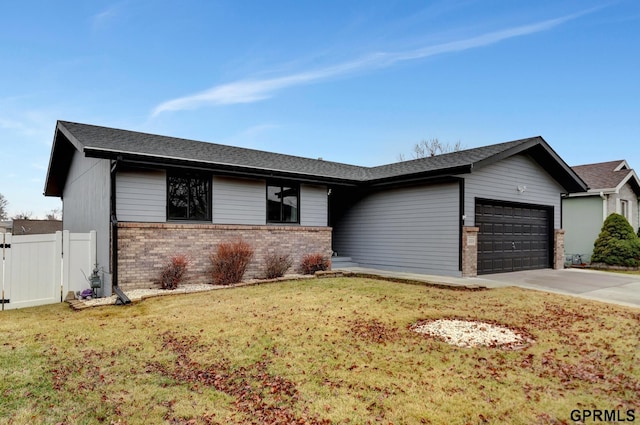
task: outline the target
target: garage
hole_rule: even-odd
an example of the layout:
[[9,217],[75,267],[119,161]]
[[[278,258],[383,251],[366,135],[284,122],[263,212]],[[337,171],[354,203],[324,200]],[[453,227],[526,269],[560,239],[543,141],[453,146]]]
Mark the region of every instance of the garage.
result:
[[552,267],[553,252],[552,247],[552,227],[553,207],[497,201],[491,200],[477,199],[475,205],[475,224],[480,229],[478,235],[478,274],[500,273],[524,270],[539,269]]

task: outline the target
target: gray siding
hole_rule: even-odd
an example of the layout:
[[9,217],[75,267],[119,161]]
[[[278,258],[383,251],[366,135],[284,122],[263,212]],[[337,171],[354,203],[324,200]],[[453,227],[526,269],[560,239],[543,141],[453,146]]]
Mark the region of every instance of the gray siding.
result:
[[[531,204],[550,206],[554,206],[554,228],[559,229],[561,225],[561,194],[564,190],[537,162],[526,155],[517,155],[505,159],[470,174],[462,175],[465,179],[465,226],[473,226],[475,218],[475,197],[490,199]],[[517,191],[519,186],[526,189],[522,192]]]
[[300,201],[301,225],[306,226],[327,226],[328,222],[328,204],[327,187],[319,185],[308,185],[304,184],[300,186]]
[[165,171],[159,170],[139,170],[131,171],[118,172],[116,182],[116,203],[117,217],[119,221],[152,222],[166,222],[166,175]]
[[595,241],[598,236],[603,223],[603,199],[597,195],[591,196],[568,198],[563,199],[562,203],[563,207],[563,226],[565,230],[565,255],[569,256],[576,254],[582,255],[583,261],[589,262]]
[[63,194],[63,230],[85,233],[95,229],[97,236],[97,256],[98,266],[104,270],[104,281],[105,295],[111,295],[110,255],[110,161],[103,159],[85,158],[83,154],[76,151],[72,160]]
[[262,180],[245,179],[214,176],[213,181],[213,223],[218,224],[231,224],[266,225],[266,182]]
[[334,228],[334,250],[341,256],[349,256],[361,266],[383,269],[432,274],[460,276],[459,263],[459,185],[454,183],[387,190],[372,194],[355,204]]

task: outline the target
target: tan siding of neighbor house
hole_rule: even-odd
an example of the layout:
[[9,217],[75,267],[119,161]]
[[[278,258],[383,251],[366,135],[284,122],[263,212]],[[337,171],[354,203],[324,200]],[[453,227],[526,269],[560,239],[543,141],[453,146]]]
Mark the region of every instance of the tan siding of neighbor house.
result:
[[621,200],[626,200],[628,203],[628,208],[629,216],[627,217],[630,223],[636,232],[638,231],[638,197],[631,187],[628,183],[622,186],[618,194],[607,194],[607,215],[614,213],[621,214],[620,203]]
[[571,258],[575,255],[580,255],[582,260],[586,262],[590,261],[594,243],[599,233],[603,223],[603,199],[598,195],[593,196],[583,196],[563,199],[563,227],[565,230],[565,251],[567,256]]

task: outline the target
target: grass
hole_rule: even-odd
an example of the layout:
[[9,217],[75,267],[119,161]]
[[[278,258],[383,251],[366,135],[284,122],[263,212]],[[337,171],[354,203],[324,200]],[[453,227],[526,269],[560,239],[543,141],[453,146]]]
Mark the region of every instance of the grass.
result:
[[[272,423],[391,423],[395,424],[570,423],[572,409],[632,410],[640,417],[640,310],[516,288],[468,292],[366,279],[336,278],[277,283],[197,294],[155,298],[130,306],[109,306],[75,312],[63,304],[0,313],[0,423],[128,424],[151,423],[216,424]],[[473,318],[526,329],[537,341],[526,349],[513,351],[490,348],[458,348],[411,331],[407,327],[418,320],[444,317]]]

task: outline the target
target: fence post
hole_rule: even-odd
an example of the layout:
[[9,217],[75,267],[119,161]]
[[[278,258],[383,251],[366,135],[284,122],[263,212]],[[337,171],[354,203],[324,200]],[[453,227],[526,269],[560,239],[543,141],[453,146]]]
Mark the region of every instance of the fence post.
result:
[[61,233],[62,238],[61,239],[62,244],[61,245],[62,251],[60,259],[61,268],[60,283],[60,293],[61,297],[60,301],[63,301],[69,289],[71,266],[70,268],[71,259],[70,238],[70,234],[69,230],[63,230],[65,231],[55,233]]
[[90,263],[91,267],[94,267],[97,263],[97,235],[95,230],[93,230],[89,232],[90,254]]
[[4,311],[5,289],[5,252],[6,248],[5,247],[5,243],[6,233],[3,232],[2,235],[1,241],[2,267],[0,277],[0,301],[1,305],[0,307],[0,311]]

